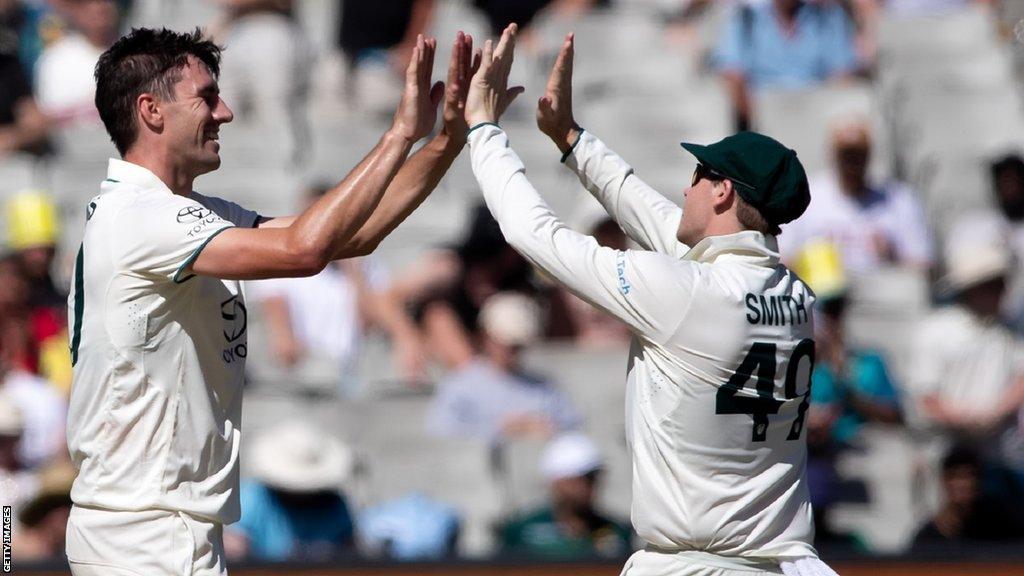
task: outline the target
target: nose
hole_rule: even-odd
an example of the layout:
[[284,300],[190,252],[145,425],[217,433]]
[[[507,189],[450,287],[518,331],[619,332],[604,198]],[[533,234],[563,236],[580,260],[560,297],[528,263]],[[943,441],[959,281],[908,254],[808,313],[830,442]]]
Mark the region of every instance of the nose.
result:
[[219,97],[217,107],[215,108],[213,116],[216,121],[220,124],[230,123],[233,119],[233,113],[224,100]]

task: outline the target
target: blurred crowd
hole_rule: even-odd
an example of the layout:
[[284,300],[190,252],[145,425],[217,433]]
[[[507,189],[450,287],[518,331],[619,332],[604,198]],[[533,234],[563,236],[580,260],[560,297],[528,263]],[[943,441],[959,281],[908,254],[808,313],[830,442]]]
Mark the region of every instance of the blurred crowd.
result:
[[[1006,150],[986,159],[985,203],[950,220],[936,223],[921,192],[900,179],[877,177],[871,168],[880,151],[876,122],[854,114],[827,126],[827,169],[812,176],[812,205],[779,238],[782,257],[818,294],[816,351],[808,432],[808,473],[820,540],[871,548],[830,515],[837,504],[871,498],[863,486],[842,477],[839,461],[864,448],[874,430],[923,440],[928,456],[912,464],[933,481],[938,496],[906,549],[939,549],[952,543],[1024,543],[1024,189],[1024,149]],[[387,338],[400,384],[431,396],[424,436],[475,439],[494,445],[521,438],[542,444],[535,467],[546,485],[539,507],[513,510],[492,527],[497,551],[544,558],[623,557],[636,545],[627,519],[608,516],[595,497],[608,462],[595,440],[583,433],[585,416],[556,380],[525,365],[523,351],[556,340],[598,352],[626,347],[629,330],[543,278],[509,247],[485,207],[471,211],[463,235],[448,245],[431,247],[405,268],[388,270],[377,256],[335,263],[313,278],[250,282],[247,296],[262,315],[270,363],[295,372],[312,356],[335,366],[336,396],[347,400],[368,394],[357,373],[365,339],[376,330]],[[67,265],[75,255],[60,253],[62,233],[58,190],[10,189],[1,181],[6,240],[0,262],[0,500],[15,506],[14,555],[16,561],[60,557],[74,471],[66,452],[64,429],[72,363],[68,352]],[[356,554],[411,559],[456,555],[463,517],[446,503],[417,493],[359,508],[345,490],[360,468],[357,449],[308,422],[287,420],[254,435],[242,492],[243,519],[225,533],[231,556],[264,560],[324,559]],[[693,28],[715,27],[702,72],[722,82],[736,130],[759,126],[754,100],[761,91],[877,81],[879,22],[894,15],[943,15],[971,9],[1006,11],[1014,7],[1010,0],[643,0],[653,4],[666,36],[684,36]],[[52,137],[71,126],[95,124],[92,70],[100,54],[122,33],[141,0],[0,0],[0,162],[27,157],[62,162]],[[210,33],[230,48],[223,66],[222,91],[240,119],[276,127],[293,162],[301,163],[313,144],[307,111],[314,50],[297,16],[302,0],[216,0],[219,16],[208,24]],[[340,98],[351,108],[372,107],[390,94],[418,33],[430,31],[433,15],[446,0],[398,0],[373,2],[341,1],[332,49],[345,71]],[[920,278],[927,312],[908,332],[907,357],[895,359],[850,337],[849,320],[874,292],[884,301],[892,284],[871,284],[871,278]],[[514,20],[526,29],[523,44],[531,51],[530,23],[553,15],[572,20],[631,0],[471,0],[493,33]],[[586,222],[586,231],[616,250],[631,247],[614,221],[598,218]],[[309,186],[306,199],[315,199],[327,186]],[[994,23],[990,34],[1012,43]]]

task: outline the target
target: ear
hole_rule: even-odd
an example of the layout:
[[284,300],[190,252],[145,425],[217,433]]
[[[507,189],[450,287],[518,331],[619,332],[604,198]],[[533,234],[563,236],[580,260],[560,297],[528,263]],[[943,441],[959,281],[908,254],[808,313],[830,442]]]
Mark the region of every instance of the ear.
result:
[[727,211],[733,206],[735,197],[735,189],[731,180],[726,179],[715,183],[712,190],[712,204],[716,214],[721,214]]
[[153,95],[149,93],[144,93],[139,95],[136,101],[136,106],[142,126],[140,128],[144,126],[156,132],[162,131],[165,119],[160,101]]

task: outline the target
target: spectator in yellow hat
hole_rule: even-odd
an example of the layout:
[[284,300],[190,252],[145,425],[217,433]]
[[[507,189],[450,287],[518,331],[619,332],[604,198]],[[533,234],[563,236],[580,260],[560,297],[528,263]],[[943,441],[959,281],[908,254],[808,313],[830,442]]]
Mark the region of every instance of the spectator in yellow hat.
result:
[[31,307],[44,306],[57,308],[63,312],[68,296],[57,288],[51,276],[51,272],[56,252],[56,246],[59,236],[59,225],[57,208],[51,196],[43,192],[31,190],[26,190],[16,195],[8,201],[7,208],[8,232],[8,243],[11,250],[15,253],[22,264],[31,284],[31,298],[30,303]]
[[71,368],[66,325],[67,311],[67,294],[57,287],[51,272],[53,267],[59,235],[59,223],[56,205],[48,194],[38,191],[27,190],[16,195],[8,201],[6,208],[7,215],[8,245],[12,252],[13,264],[18,267],[28,286],[27,312],[30,319],[29,329],[33,347],[23,368],[41,375],[66,392],[70,388]]

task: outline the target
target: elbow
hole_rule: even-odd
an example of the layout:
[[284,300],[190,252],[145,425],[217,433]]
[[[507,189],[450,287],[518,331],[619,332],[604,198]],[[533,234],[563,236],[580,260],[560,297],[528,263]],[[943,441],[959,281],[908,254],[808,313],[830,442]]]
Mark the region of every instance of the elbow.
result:
[[366,256],[374,252],[380,243],[380,240],[367,240],[365,241],[355,241],[344,251],[344,257],[361,257]]
[[294,243],[289,251],[289,255],[294,266],[294,270],[298,276],[312,276],[318,274],[328,265],[331,260],[330,245],[324,242],[301,241]]
[[501,231],[507,243],[511,246],[518,252],[522,253],[529,250],[530,244],[533,239],[529,230],[524,227],[513,227],[507,228],[502,227]]

